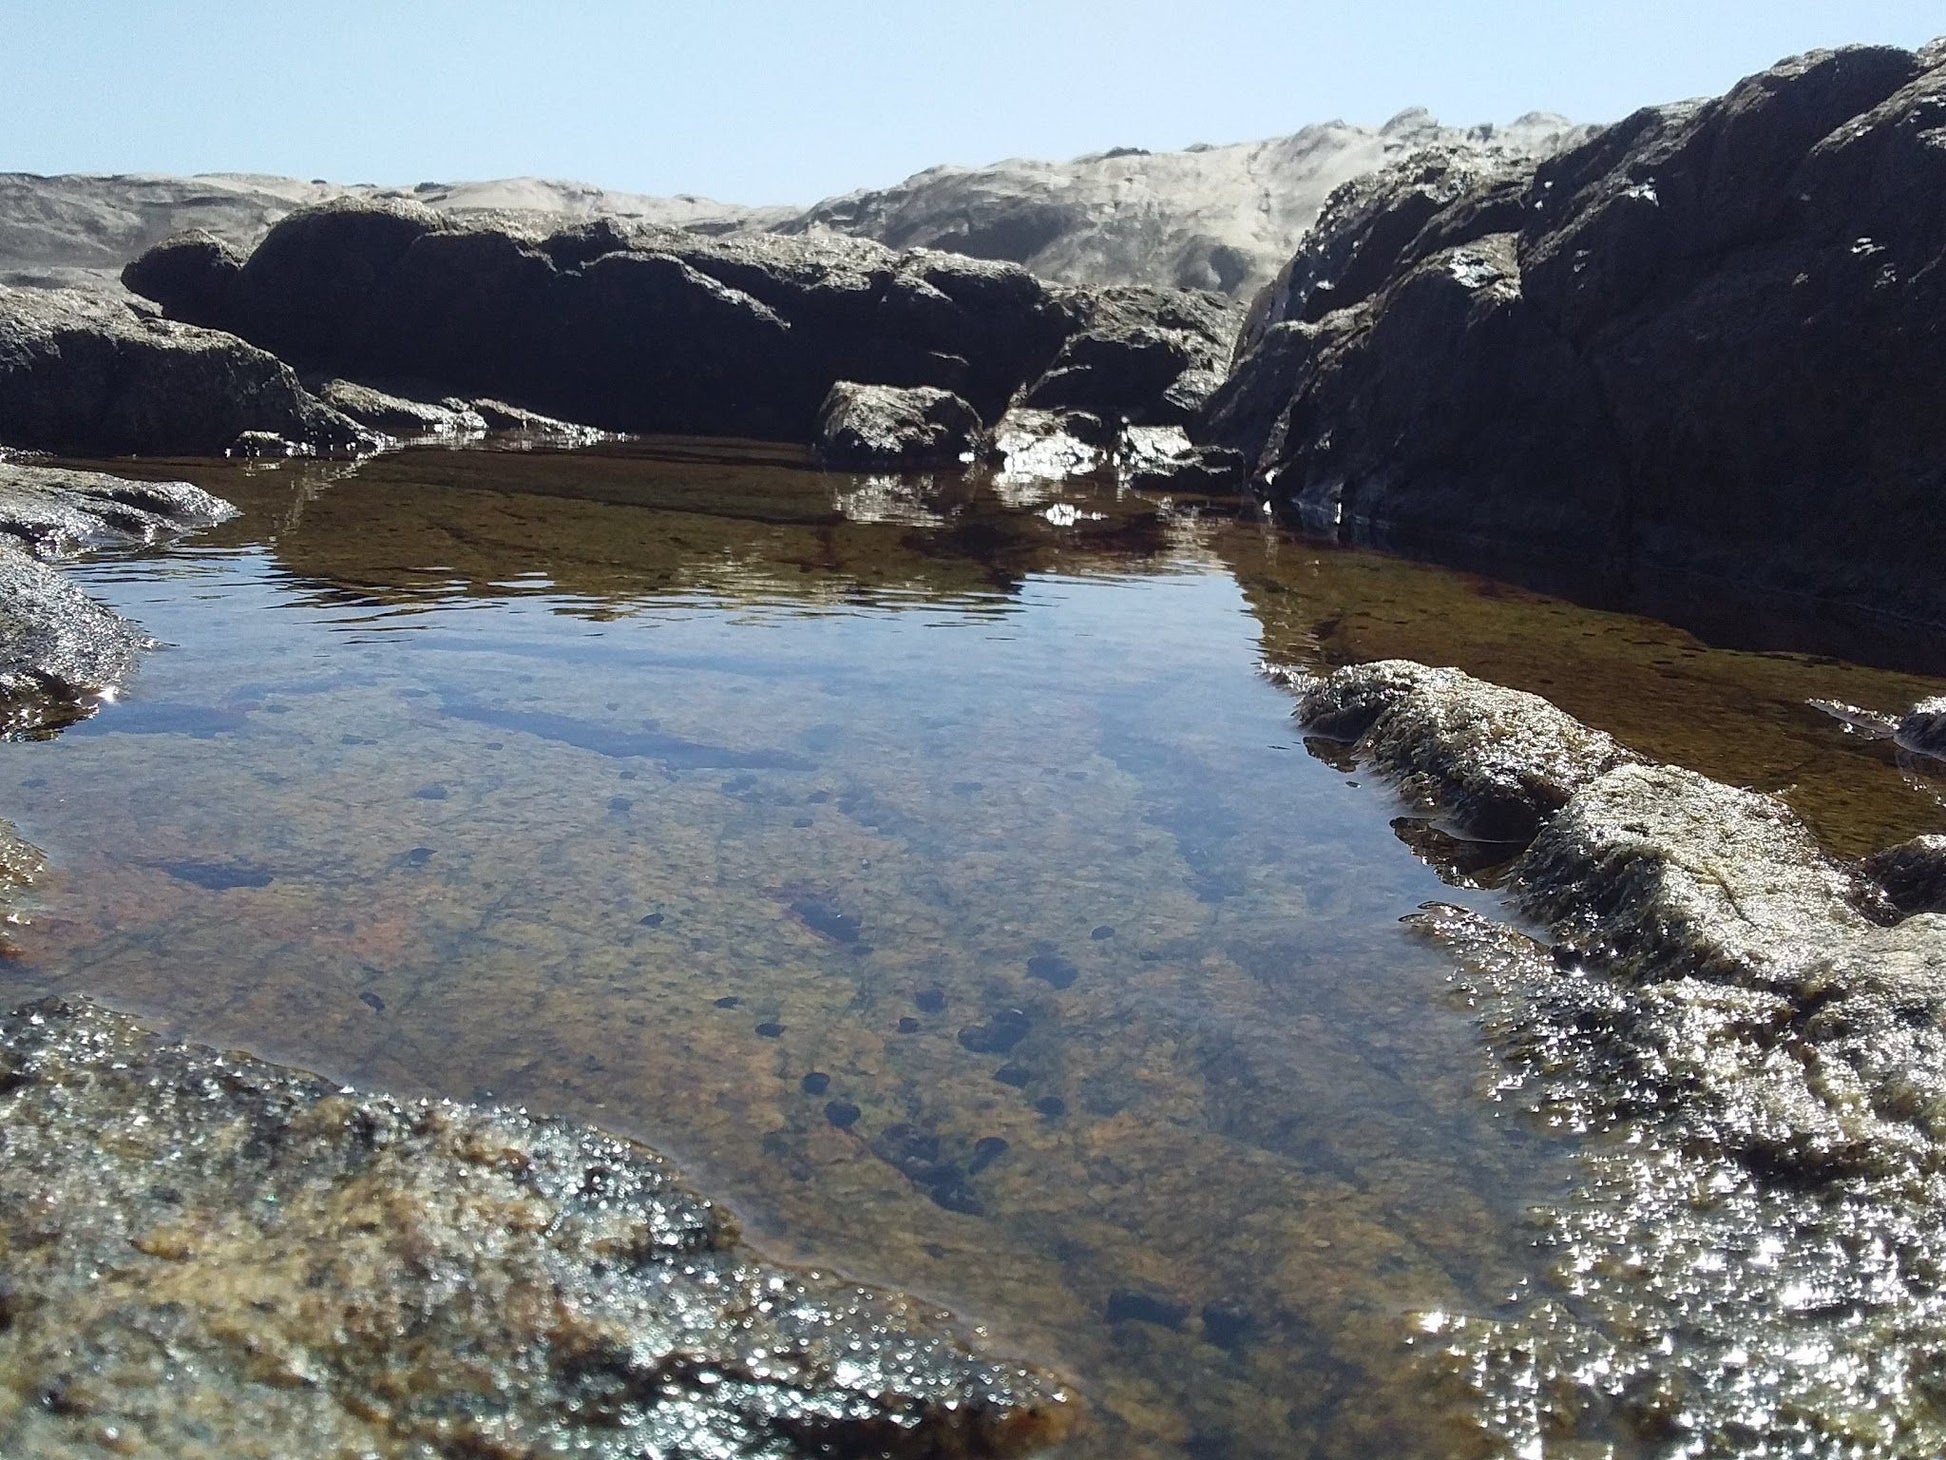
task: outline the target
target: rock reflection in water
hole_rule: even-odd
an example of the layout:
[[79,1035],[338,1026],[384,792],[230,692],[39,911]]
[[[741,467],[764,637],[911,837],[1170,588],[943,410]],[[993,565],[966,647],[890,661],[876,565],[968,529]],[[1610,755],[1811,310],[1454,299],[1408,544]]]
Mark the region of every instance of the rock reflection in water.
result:
[[[1900,703],[1916,682],[1793,659],[1717,655],[1653,625],[1484,590],[1476,580],[1303,545],[1071,482],[1059,494],[1088,513],[1063,526],[976,483],[902,485],[908,510],[844,511],[860,481],[690,449],[634,454],[403,453],[318,485],[303,470],[191,472],[247,509],[240,520],[176,551],[95,566],[89,583],[181,649],[147,664],[132,702],[200,706],[177,733],[118,734],[112,710],[85,736],[0,753],[0,797],[57,865],[13,984],[89,991],[198,1035],[401,1090],[495,1097],[590,1117],[669,1149],[776,1249],[941,1298],[1018,1351],[1073,1373],[1095,1414],[1074,1455],[1445,1455],[1472,1429],[1425,1395],[1404,1319],[1409,1311],[1490,1312],[1531,1273],[1524,1207],[1562,1195],[1565,1152],[1478,1098],[1490,1070],[1467,1012],[1444,997],[1451,961],[1396,920],[1447,888],[1394,837],[1390,794],[1303,754],[1284,695],[1249,672],[1259,652],[1314,661],[1414,650],[1476,668],[1568,673],[1608,705],[1568,707],[1627,738],[1644,729],[1794,781],[1828,838],[1874,844],[1932,827],[1933,805],[1801,702]],[[269,885],[197,886],[167,865],[276,869]]]

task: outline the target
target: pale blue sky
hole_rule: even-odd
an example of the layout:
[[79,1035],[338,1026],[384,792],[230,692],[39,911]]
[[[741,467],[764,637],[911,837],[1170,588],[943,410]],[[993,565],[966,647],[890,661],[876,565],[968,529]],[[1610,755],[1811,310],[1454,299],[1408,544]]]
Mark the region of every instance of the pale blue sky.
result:
[[0,90],[0,171],[261,171],[395,184],[521,174],[573,177],[640,192],[695,192],[740,202],[805,202],[852,187],[887,184],[933,162],[981,163],[1012,155],[1063,157],[1123,144],[1162,148],[1272,136],[1321,119],[1379,122],[1405,106],[1424,105],[1451,123],[1506,119],[1535,108],[1609,121],[1644,103],[1714,92],[1779,57],[1816,46],[1863,40],[1915,45],[1946,29],[1941,0],[1636,0],[1584,4],[1553,0],[1333,0],[1128,0],[1116,5],[1050,0],[814,0],[673,5],[606,0],[550,4],[487,0],[255,0],[0,0],[6,83]]

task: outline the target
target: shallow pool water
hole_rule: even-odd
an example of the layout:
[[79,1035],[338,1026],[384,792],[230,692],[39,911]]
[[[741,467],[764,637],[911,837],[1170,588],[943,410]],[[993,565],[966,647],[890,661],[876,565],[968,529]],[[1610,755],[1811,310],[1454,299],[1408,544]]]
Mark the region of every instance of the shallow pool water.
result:
[[1413,1339],[1423,1311],[1493,1314],[1534,1296],[1533,1209],[1572,1200],[1578,1153],[1489,1099],[1495,1071],[1446,952],[1399,922],[1432,898],[1505,915],[1493,892],[1440,880],[1404,807],[1342,759],[1309,753],[1258,659],[1315,664],[1407,653],[1540,691],[1650,753],[1790,795],[1834,847],[1855,853],[1946,821],[1928,772],[1806,705],[1813,697],[1894,710],[1937,683],[1788,654],[1723,653],[1653,621],[1588,611],[1465,576],[1309,545],[1231,513],[1133,498],[1106,485],[825,476],[759,453],[669,443],[577,453],[407,451],[359,467],[144,464],[197,480],[245,509],[238,521],[175,547],[89,562],[78,579],[168,642],[119,701],[52,742],[0,744],[0,804],[53,862],[6,974],[13,994],[82,990],[188,1035],[394,1090],[492,1098],[590,1117],[670,1151],[770,1249],[941,1299],[1003,1347],[1070,1373],[1091,1413],[1076,1456],[1436,1456],[1481,1448],[1463,1394],[1436,1387]]

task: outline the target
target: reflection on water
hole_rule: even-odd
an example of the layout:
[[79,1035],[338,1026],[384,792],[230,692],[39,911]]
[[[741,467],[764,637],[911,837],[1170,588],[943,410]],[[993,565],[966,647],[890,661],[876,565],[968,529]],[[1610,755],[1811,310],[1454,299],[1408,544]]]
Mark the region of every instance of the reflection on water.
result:
[[345,474],[177,466],[247,510],[194,544],[90,565],[86,583],[169,641],[124,701],[52,744],[0,747],[0,800],[58,867],[9,976],[16,992],[81,988],[191,1034],[397,1089],[495,1097],[589,1116],[673,1151],[773,1247],[944,1299],[1010,1347],[1067,1368],[1096,1412],[1080,1456],[1445,1455],[1462,1443],[1406,1343],[1417,1310],[1493,1313],[1532,1280],[1526,1207],[1562,1196],[1574,1153],[1480,1098],[1491,1071],[1444,954],[1397,921],[1430,897],[1498,906],[1429,870],[1466,853],[1349,771],[1303,753],[1284,696],[1251,673],[1258,654],[1307,663],[1407,652],[1540,690],[1652,753],[1793,794],[1833,840],[1856,849],[1937,825],[1931,784],[1802,704],[1813,696],[1890,709],[1932,685],[1802,658],[1717,653],[1659,624],[1580,611],[1461,576],[1335,551],[1087,486],[1001,494],[981,483],[830,476],[700,448],[579,454],[403,453]]

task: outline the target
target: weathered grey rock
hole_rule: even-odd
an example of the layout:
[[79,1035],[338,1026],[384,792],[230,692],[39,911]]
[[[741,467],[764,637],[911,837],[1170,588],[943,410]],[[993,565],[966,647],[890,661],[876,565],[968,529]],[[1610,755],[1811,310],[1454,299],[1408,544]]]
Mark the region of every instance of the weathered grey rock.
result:
[[1242,453],[1215,446],[1190,447],[1180,453],[1167,455],[1144,453],[1127,465],[1123,473],[1123,481],[1133,489],[1143,491],[1213,494],[1237,491],[1246,484],[1249,464]]
[[1439,145],[1482,158],[1547,153],[1582,140],[1590,130],[1551,115],[1531,114],[1503,127],[1448,128],[1418,109],[1403,112],[1378,129],[1332,121],[1267,141],[1161,152],[1122,148],[1061,163],[1015,159],[977,168],[933,167],[887,189],[862,191],[827,200],[779,227],[789,232],[835,232],[878,239],[895,246],[924,246],[1019,262],[1043,277],[1081,286],[1136,282],[1249,296],[1276,273],[1338,185],[1428,146]]
[[1355,744],[1355,754],[1399,782],[1404,794],[1443,808],[1473,834],[1491,840],[1525,840],[1581,790],[1609,771],[1640,759],[1605,733],[1588,727],[1537,696],[1481,681],[1459,670],[1394,660],[1347,667],[1303,686],[1295,716],[1313,733]]
[[1928,507],[1946,487],[1946,201],[1946,153],[1936,143],[1946,78],[1939,54],[1861,47],[1788,60],[1709,102],[1648,109],[1521,173],[1447,157],[1418,160],[1347,189],[1254,312],[1236,373],[1212,401],[1197,437],[1245,450],[1278,506],[1308,527],[1459,563],[1544,572],[1572,560],[1582,581],[1607,589],[1681,577],[1817,598],[1936,622],[1946,616],[1946,589],[1931,566],[1946,549],[1946,519]]
[[467,404],[482,419],[489,430],[522,432],[585,441],[590,441],[612,435],[590,427],[577,425],[490,398],[478,398]]
[[0,459],[0,531],[24,544],[38,557],[67,556],[93,546],[141,544],[221,522],[235,515],[235,508],[190,483],[137,481],[96,472],[76,471]]
[[153,311],[113,297],[65,291],[0,289],[0,445],[81,455],[220,453],[247,430],[273,433],[314,450],[365,450],[373,444],[369,433],[308,395],[288,365],[233,336],[157,318]]
[[0,530],[11,543],[0,550],[0,734],[40,733],[85,716],[88,697],[122,683],[152,640],[134,625],[85,594],[39,558],[66,555],[92,546],[144,542],[226,520],[235,509],[190,484],[137,482],[96,473],[69,471],[0,460]]
[[244,255],[231,244],[202,229],[192,229],[163,240],[132,260],[123,272],[124,287],[146,298],[166,298],[173,302],[173,317],[188,324],[211,325],[222,317],[243,265]]
[[1896,740],[1903,748],[1936,757],[1946,758],[1946,698],[1932,698],[1919,702],[1899,720],[1895,733]]
[[324,383],[317,391],[318,399],[361,425],[394,437],[435,437],[460,438],[481,435],[489,428],[485,417],[469,402],[452,397],[436,402],[414,400],[349,381],[333,379]]
[[1925,834],[1873,854],[1859,863],[1859,873],[1884,894],[1890,906],[1900,915],[1946,912],[1946,835]]
[[[1415,922],[1458,955],[1461,985],[1509,1067],[1495,1094],[1555,1129],[1590,1134],[1574,1201],[1538,1211],[1552,1263],[1548,1290],[1493,1315],[1428,1314],[1446,1376],[1476,1390],[1491,1444],[1541,1452],[1546,1437],[1586,1430],[1652,1451],[1676,1437],[1695,1454],[1857,1453],[1881,1460],[1937,1452],[1946,1428],[1928,1398],[1899,1399],[1935,1369],[1946,1254],[1936,1214],[1946,1197],[1946,919],[1923,911],[1886,927],[1886,895],[1832,860],[1783,802],[1671,766],[1644,764],[1543,701],[1421,665],[1393,661],[1315,677],[1279,675],[1303,696],[1299,713],[1417,791],[1453,807],[1478,787],[1539,824],[1506,883],[1520,909],[1558,940],[1552,947],[1459,908],[1431,904]],[[1871,859],[1886,873],[1920,865],[1936,877],[1939,849],[1924,845]]]
[[63,1460],[133,1445],[181,1456],[426,1455],[965,1456],[1019,1455],[1055,1441],[1068,1425],[1069,1403],[1049,1377],[975,1356],[940,1315],[907,1299],[768,1264],[742,1246],[734,1225],[651,1152],[586,1127],[511,1111],[361,1095],[244,1057],[167,1043],[128,1020],[85,1003],[45,1001],[0,1020],[0,1230],[7,1322],[0,1329],[0,1451]]
[[1748,987],[1797,991],[1874,927],[1860,910],[1865,894],[1855,879],[1823,853],[1796,815],[1777,798],[1728,786],[1676,767],[1636,765],[1619,768],[1582,788],[1543,828],[1513,870],[1513,883],[1524,905],[1575,946],[1614,961],[1638,980],[1691,976]]
[[983,446],[985,435],[979,416],[967,402],[947,391],[928,388],[899,388],[842,381],[833,386],[818,416],[813,443],[813,459],[827,466],[868,468],[956,464],[974,459]]
[[410,200],[450,216],[516,213],[551,217],[552,226],[596,216],[616,216],[711,234],[763,226],[795,216],[796,207],[747,208],[686,195],[660,197],[620,192],[571,181],[518,178],[388,188],[254,174],[207,174],[195,176],[0,173],[0,268],[120,270],[126,263],[174,235],[197,231],[242,254],[255,245],[276,221],[296,210],[343,196],[377,201]]
[[85,698],[127,679],[143,651],[156,642],[133,624],[86,595],[55,569],[13,547],[0,548],[0,733],[30,736],[86,717]]

